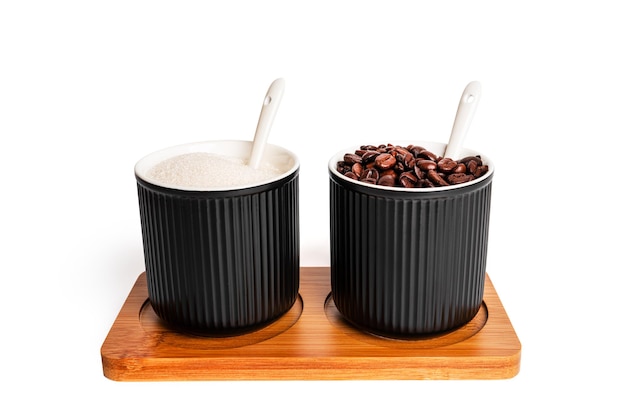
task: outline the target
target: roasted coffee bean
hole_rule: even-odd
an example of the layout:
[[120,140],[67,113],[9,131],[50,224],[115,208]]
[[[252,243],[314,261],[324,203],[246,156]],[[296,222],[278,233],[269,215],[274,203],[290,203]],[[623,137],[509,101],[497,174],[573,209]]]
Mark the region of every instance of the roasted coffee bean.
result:
[[437,162],[437,166],[440,171],[446,173],[448,173],[453,172],[457,165],[458,165],[457,162],[450,158],[442,158]]
[[378,185],[391,187],[395,185],[395,179],[390,175],[384,175],[380,177],[377,183]]
[[485,174],[488,170],[488,166],[482,165],[481,165],[477,167],[477,168],[473,173],[475,177],[479,177]]
[[467,182],[472,180],[476,177],[470,174],[460,173],[454,173],[449,175],[448,174],[447,181],[451,184],[459,184]]
[[375,161],[376,157],[380,155],[381,154],[377,151],[367,150],[362,156],[362,162],[365,164]]
[[380,176],[391,176],[394,180],[398,178],[398,173],[394,170],[396,169],[389,169],[381,172],[380,171]]
[[352,168],[343,161],[339,161],[337,164],[336,168],[339,173],[344,174],[348,171],[350,171],[350,168]]
[[427,188],[432,188],[436,186],[428,179],[426,178],[424,179],[419,181],[420,187]]
[[468,156],[457,161],[439,156],[420,146],[411,145],[404,147],[391,144],[380,144],[376,145],[363,145],[352,153],[346,153],[342,161],[338,161],[336,167],[338,172],[350,178],[369,184],[376,184],[388,187],[418,188],[429,187],[439,187],[465,183],[488,173],[489,167],[484,165],[480,156]]
[[392,149],[398,154],[400,154],[404,156],[411,154],[412,155],[409,150],[403,147],[397,146],[396,146]]
[[413,173],[409,172],[403,172],[399,177],[399,184],[406,188],[411,188],[415,187],[416,183],[417,183],[418,179]]
[[372,168],[367,168],[369,169],[364,170],[360,178],[361,181],[365,181],[367,179],[373,179],[375,184],[379,177],[380,177],[379,173],[376,169]]
[[473,161],[477,163],[477,165],[482,165],[482,159],[479,157],[481,156],[467,156],[469,157],[465,157],[459,160],[459,163],[462,163],[467,165],[470,161]]
[[465,173],[466,171],[466,165],[462,163],[458,163],[456,167],[453,169],[453,173]]
[[436,161],[438,157],[437,155],[425,149],[424,149],[418,153],[418,154],[414,156],[419,159],[420,158],[422,158],[427,159],[432,161]]
[[474,160],[469,160],[466,165],[467,167],[467,171],[470,173],[475,175],[475,173],[478,167],[479,167],[478,163]]
[[362,158],[359,156],[353,153],[346,153],[344,156],[344,161],[349,164],[360,163],[362,162]]
[[412,156],[417,157],[421,151],[425,150],[425,148],[420,146],[416,146],[410,145],[406,148],[414,155]]
[[441,186],[447,186],[449,185],[442,176],[441,174],[434,170],[428,170],[427,175],[428,179],[432,181],[434,185]]
[[354,163],[351,170],[359,179],[364,170],[362,164],[358,163]]
[[417,160],[416,166],[420,168],[420,169],[424,171],[435,170],[437,167],[437,163],[431,160],[427,159]]
[[382,170],[386,170],[393,167],[396,163],[396,158],[391,155],[392,154],[386,153],[381,153],[380,155],[376,157],[375,162],[375,166]]
[[410,153],[407,153],[404,157],[404,163],[405,167],[409,169],[413,169],[415,167],[416,161],[415,157]]

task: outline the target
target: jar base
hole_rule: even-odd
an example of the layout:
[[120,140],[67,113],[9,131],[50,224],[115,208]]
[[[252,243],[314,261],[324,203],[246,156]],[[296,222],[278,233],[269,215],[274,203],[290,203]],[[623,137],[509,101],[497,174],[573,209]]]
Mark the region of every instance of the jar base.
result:
[[471,337],[476,334],[486,325],[488,317],[488,310],[486,305],[483,301],[478,311],[471,320],[456,327],[443,331],[428,333],[393,333],[365,327],[352,321],[343,315],[337,308],[332,297],[332,292],[327,295],[324,308],[326,316],[331,324],[353,337],[367,342],[373,344],[397,348],[399,344],[414,349],[442,347],[463,341]]

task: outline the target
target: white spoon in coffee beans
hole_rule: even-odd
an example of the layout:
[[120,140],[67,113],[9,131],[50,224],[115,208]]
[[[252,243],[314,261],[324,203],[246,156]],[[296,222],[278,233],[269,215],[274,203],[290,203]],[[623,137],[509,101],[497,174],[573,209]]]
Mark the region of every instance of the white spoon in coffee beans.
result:
[[474,115],[477,106],[481,96],[481,84],[477,81],[473,81],[468,84],[464,90],[459,103],[451,134],[443,157],[458,160],[458,154],[463,145],[464,140]]

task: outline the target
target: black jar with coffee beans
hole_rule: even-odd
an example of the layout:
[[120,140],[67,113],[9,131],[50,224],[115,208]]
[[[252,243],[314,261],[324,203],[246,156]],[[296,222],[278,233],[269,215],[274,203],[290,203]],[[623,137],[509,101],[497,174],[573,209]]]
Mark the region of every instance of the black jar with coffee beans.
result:
[[[392,337],[414,337],[451,330],[469,322],[478,312],[482,303],[486,271],[492,182],[494,172],[493,163],[478,152],[464,149],[459,160],[442,162],[446,144],[434,143],[417,143],[413,145],[360,145],[339,152],[329,160],[330,198],[331,285],[333,301],[344,318],[365,331]],[[465,168],[449,168],[460,164],[463,158]],[[378,153],[374,158],[366,152]]]

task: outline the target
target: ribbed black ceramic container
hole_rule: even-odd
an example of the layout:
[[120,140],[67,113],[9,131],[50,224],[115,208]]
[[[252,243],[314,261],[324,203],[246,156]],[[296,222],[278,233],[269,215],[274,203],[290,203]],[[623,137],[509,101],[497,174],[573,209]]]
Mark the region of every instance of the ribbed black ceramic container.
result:
[[[347,320],[368,331],[387,336],[410,337],[449,330],[460,326],[471,320],[479,310],[482,302],[486,269],[493,164],[482,155],[483,160],[490,166],[489,172],[479,179],[461,186],[427,189],[404,189],[369,185],[349,179],[335,170],[336,163],[347,152],[353,152],[358,146],[339,153],[329,161],[330,187],[331,286],[333,299],[337,308]],[[418,144],[442,156],[445,144]],[[475,151],[463,150],[470,155],[478,155]]]
[[[294,155],[278,147],[268,145],[267,153],[286,168],[285,174],[267,183],[242,188],[213,190],[180,190],[153,184],[146,179],[145,172],[147,167],[171,154],[171,150],[153,155],[136,166],[136,173],[149,299],[156,314],[174,328],[206,334],[238,334],[260,327],[278,318],[290,309],[297,297],[299,286],[299,201],[298,194],[299,164]],[[216,142],[187,145],[185,152],[199,151],[248,155],[250,143],[237,141],[221,141],[229,144]]]

